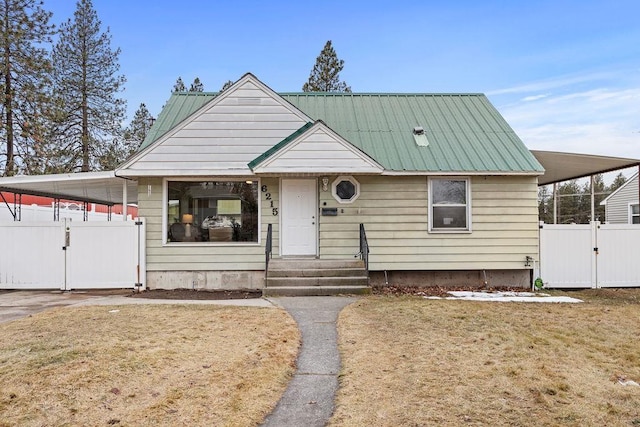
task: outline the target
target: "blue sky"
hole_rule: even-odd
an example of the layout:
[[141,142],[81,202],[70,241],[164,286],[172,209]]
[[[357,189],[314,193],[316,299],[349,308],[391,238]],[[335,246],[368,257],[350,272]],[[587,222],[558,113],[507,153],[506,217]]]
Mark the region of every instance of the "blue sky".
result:
[[[341,77],[357,92],[484,92],[529,148],[640,158],[640,4],[637,0],[447,1],[288,1],[92,0],[104,27],[110,27],[112,46],[121,48],[120,65],[127,82],[123,96],[128,102],[129,118],[142,101],[156,117],[179,75],[188,84],[199,76],[207,91],[216,91],[228,80],[236,80],[249,71],[277,92],[300,91],[325,41],[332,40],[338,56],[346,62]],[[53,21],[58,23],[72,16],[76,3],[71,0],[45,0],[45,7],[54,13]]]

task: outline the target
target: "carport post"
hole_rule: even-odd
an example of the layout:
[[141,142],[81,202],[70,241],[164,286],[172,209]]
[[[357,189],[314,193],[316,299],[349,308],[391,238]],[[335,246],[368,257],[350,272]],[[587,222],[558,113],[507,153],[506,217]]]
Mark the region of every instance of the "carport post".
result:
[[595,203],[594,182],[594,175],[590,175],[590,182],[591,202],[591,221],[595,221]]
[[558,203],[557,194],[557,183],[553,183],[553,202],[554,200],[553,207],[553,224],[557,224],[557,201]]
[[123,202],[122,200],[123,208],[122,213],[123,217],[123,221],[127,221],[127,196],[128,198],[127,189],[127,181],[123,179]]

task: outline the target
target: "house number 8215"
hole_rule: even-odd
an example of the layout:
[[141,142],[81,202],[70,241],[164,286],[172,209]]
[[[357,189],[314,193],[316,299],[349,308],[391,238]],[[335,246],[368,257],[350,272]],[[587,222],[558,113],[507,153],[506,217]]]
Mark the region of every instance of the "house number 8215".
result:
[[267,185],[262,185],[261,190],[261,192],[265,193],[265,199],[270,202],[270,208],[272,208],[272,215],[277,217],[278,213],[278,208],[274,207],[274,203],[272,199],[272,196],[268,189]]

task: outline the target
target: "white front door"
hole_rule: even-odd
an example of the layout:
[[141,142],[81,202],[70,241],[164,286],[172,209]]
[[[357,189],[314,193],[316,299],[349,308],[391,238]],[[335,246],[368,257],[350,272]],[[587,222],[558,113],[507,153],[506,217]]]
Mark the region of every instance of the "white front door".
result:
[[317,184],[315,179],[283,179],[282,183],[281,242],[281,254],[285,256],[311,255],[315,256],[317,252]]

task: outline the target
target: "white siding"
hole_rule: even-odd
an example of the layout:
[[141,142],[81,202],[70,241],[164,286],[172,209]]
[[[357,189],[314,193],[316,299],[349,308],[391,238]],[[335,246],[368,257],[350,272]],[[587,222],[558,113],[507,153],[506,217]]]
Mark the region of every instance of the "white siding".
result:
[[292,142],[279,153],[275,153],[272,157],[267,159],[253,170],[257,173],[320,173],[324,174],[339,173],[381,173],[383,168],[342,138],[330,131],[322,123],[316,123],[312,128]]
[[638,179],[637,175],[615,194],[608,199],[606,204],[605,215],[606,222],[613,224],[629,224],[629,203],[638,203],[639,198]]
[[[359,224],[364,222],[370,247],[370,270],[436,270],[523,269],[526,255],[538,259],[537,181],[535,177],[471,177],[472,233],[437,234],[428,232],[428,194],[427,177],[392,177],[356,175],[361,191],[359,198],[351,204],[340,204],[332,196],[330,186],[328,191],[319,190],[319,207],[337,207],[338,216],[319,216],[320,257],[324,259],[353,258],[359,251]],[[261,192],[261,224],[262,232],[260,244],[217,246],[205,243],[191,246],[162,245],[162,179],[140,179],[139,198],[139,215],[147,218],[147,267],[148,271],[235,270],[264,270],[264,249],[268,222],[273,224],[273,255],[278,258],[279,238],[279,215],[273,215],[273,208],[280,209],[279,178],[262,178],[260,185],[265,187],[273,200],[266,200],[266,192]],[[151,193],[148,197],[147,184],[151,184]],[[330,176],[330,184],[337,176]]]
[[233,90],[214,100],[212,104],[178,127],[176,131],[160,139],[158,143],[125,170],[131,174],[147,172],[156,175],[201,175],[227,171],[231,171],[235,174],[251,173],[246,164],[294,132],[306,123],[306,119],[290,105],[266,89],[261,88],[257,82],[248,79]]
[[360,183],[361,196],[353,204],[339,204],[329,192],[320,192],[320,207],[338,207],[338,215],[334,217],[326,216],[321,217],[320,234],[320,252],[322,258],[335,258],[352,257],[359,251],[358,225],[364,223],[371,251],[369,260],[371,270],[461,270],[484,269],[523,269],[526,255],[537,259],[538,245],[537,185],[535,177],[471,177],[472,233],[428,233],[428,190],[426,177],[389,177],[355,176]]

